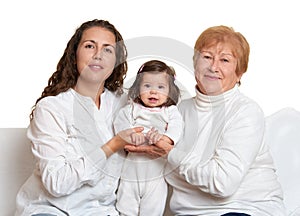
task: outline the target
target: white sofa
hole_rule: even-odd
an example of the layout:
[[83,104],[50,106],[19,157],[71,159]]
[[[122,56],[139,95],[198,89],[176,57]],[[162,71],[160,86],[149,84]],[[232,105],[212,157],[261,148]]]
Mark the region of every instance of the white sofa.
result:
[[284,200],[289,216],[300,216],[300,112],[294,109],[290,108],[286,108],[281,110],[266,118],[266,135],[266,141],[269,145],[274,159],[274,162],[277,168],[277,173],[283,189],[284,193]]
[[[277,168],[278,175],[284,191],[285,200],[285,204],[288,210],[289,216],[300,216],[300,112],[297,111],[291,108],[285,108],[266,118],[267,126],[267,132],[266,141],[269,143]],[[0,143],[1,147],[0,156],[0,210],[1,216],[12,216],[15,208],[15,197],[20,187],[30,174],[34,166],[34,159],[30,150],[30,143],[26,137],[26,128],[0,128]],[[166,213],[165,215],[170,215],[170,213]]]
[[26,136],[26,128],[0,128],[0,145],[1,147],[0,156],[0,210],[1,216],[13,216],[15,208],[15,199],[17,192],[23,183],[31,173],[33,169],[34,165],[34,159],[30,149],[30,143]]

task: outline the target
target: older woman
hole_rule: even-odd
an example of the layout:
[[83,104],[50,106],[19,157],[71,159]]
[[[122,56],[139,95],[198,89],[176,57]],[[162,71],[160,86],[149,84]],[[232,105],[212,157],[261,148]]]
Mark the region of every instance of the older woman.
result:
[[203,215],[207,216],[232,215],[278,216],[285,215],[281,186],[277,180],[273,161],[267,146],[264,141],[264,134],[265,128],[264,115],[260,107],[252,100],[241,93],[238,88],[242,75],[246,72],[250,48],[248,43],[243,35],[226,26],[215,26],[207,29],[200,35],[195,44],[194,63],[196,84],[196,97],[181,102],[179,108],[184,119],[185,123],[184,135],[177,145],[168,154],[169,166],[166,175],[167,180],[173,189],[170,204],[171,211],[176,215]]

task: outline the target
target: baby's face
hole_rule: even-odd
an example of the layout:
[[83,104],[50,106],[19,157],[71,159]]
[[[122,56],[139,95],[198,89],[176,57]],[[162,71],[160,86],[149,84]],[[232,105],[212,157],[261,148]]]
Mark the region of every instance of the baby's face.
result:
[[160,106],[167,101],[169,93],[169,81],[168,83],[169,76],[166,72],[160,73],[154,73],[144,72],[142,80],[140,84],[140,95],[141,99],[146,106],[151,107],[158,107]]

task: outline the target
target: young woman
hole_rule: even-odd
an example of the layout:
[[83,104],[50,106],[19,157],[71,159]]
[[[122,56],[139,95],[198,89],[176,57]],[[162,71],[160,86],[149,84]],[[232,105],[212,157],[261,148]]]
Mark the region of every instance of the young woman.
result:
[[37,161],[36,168],[33,173],[21,188],[17,196],[17,206],[16,215],[48,215],[62,216],[69,215],[118,215],[115,205],[117,188],[124,156],[122,150],[133,132],[143,130],[139,128],[121,131],[118,135],[114,135],[112,122],[116,113],[126,103],[126,97],[122,97],[121,92],[123,83],[127,70],[127,52],[121,35],[113,25],[107,21],[101,20],[93,20],[84,23],[78,28],[68,43],[63,55],[57,65],[57,69],[50,78],[47,86],[37,100],[31,115],[31,121],[28,130],[28,137],[32,142],[32,151]]

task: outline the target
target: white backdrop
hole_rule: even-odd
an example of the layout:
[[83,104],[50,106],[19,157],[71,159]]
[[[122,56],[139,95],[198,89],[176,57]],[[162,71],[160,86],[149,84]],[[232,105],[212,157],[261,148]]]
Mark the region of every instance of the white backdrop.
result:
[[[40,95],[49,78],[56,68],[56,64],[62,55],[67,42],[81,23],[95,18],[109,20],[121,33],[126,41],[137,37],[150,36],[165,37],[177,40],[192,48],[199,34],[208,27],[215,25],[227,25],[242,33],[247,39],[251,47],[250,61],[247,73],[243,76],[241,90],[260,104],[267,116],[284,107],[293,107],[300,111],[299,86],[300,71],[299,66],[300,58],[300,40],[299,25],[300,15],[297,0],[266,0],[262,1],[218,0],[205,1],[201,0],[188,1],[162,0],[141,1],[87,0],[83,1],[59,0],[44,1],[34,0],[12,0],[0,2],[0,20],[1,28],[0,39],[1,71],[0,88],[1,99],[0,114],[0,127],[27,127],[29,120],[28,116],[35,101]],[[194,82],[192,74],[171,60],[170,64],[177,70],[178,78],[189,90],[193,91]],[[129,77],[135,74],[142,59],[129,61]],[[178,52],[175,46],[171,52]]]

